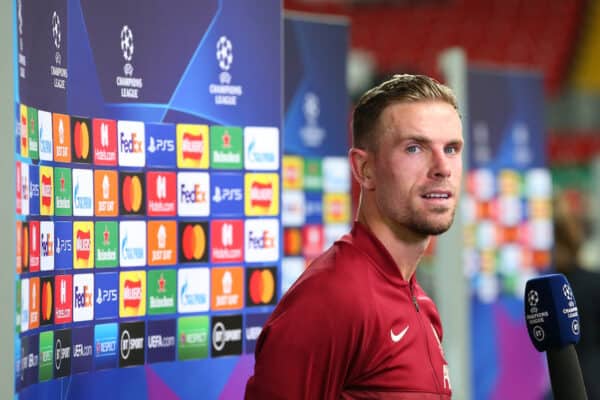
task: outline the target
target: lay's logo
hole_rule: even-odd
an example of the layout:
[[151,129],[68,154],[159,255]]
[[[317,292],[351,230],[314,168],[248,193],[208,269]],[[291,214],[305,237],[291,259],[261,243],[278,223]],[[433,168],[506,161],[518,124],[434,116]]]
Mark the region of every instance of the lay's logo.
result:
[[119,308],[119,316],[123,317],[144,316],[146,312],[146,271],[128,271],[126,272],[121,272],[119,277],[120,283]]
[[267,173],[263,174],[253,173],[249,173],[245,175],[245,213],[249,216],[276,216],[279,212],[279,176],[274,173]]
[[179,124],[176,129],[177,141],[177,166],[180,168],[194,168],[207,169],[209,165],[209,150],[208,125]]
[[75,247],[73,263],[74,263],[74,269],[93,268],[94,262],[94,231],[93,222],[85,222],[79,221],[73,223],[73,235],[75,242]]
[[40,215],[50,216],[54,214],[54,202],[53,179],[53,168],[46,166],[41,166],[39,171],[40,177],[40,186],[41,190],[40,197]]

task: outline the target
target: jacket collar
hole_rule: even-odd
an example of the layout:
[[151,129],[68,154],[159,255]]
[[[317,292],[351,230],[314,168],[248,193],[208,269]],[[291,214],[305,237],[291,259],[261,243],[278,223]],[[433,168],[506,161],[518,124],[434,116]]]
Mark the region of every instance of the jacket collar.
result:
[[354,221],[351,232],[340,239],[340,240],[351,244],[373,260],[376,267],[385,276],[392,281],[399,284],[405,285],[409,283],[416,284],[416,272],[407,282],[402,276],[396,263],[388,250],[370,230],[364,225],[358,221]]

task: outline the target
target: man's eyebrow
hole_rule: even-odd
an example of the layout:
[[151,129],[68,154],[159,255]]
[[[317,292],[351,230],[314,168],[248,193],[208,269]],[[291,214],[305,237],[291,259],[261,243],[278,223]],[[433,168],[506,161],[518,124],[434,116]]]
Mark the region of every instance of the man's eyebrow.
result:
[[[432,141],[430,138],[420,135],[408,135],[410,136],[400,137],[397,139],[397,143],[400,143],[409,141],[416,142],[420,144],[428,145],[432,143]],[[452,139],[444,144],[444,146],[463,146],[465,142],[461,139]]]

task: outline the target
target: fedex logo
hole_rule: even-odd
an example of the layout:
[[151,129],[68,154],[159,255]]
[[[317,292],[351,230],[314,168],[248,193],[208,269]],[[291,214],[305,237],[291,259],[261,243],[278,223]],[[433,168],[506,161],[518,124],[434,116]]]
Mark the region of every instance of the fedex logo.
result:
[[175,172],[151,172],[153,171],[147,173],[146,177],[147,195],[147,212],[149,216],[175,216],[177,212],[176,190],[177,184],[177,176]]
[[77,274],[73,276],[73,322],[85,321],[93,319],[94,305],[93,297],[94,289],[94,274],[90,273],[84,274]]
[[118,138],[119,164],[120,166],[145,167],[145,127],[143,122],[131,121],[118,121],[117,129],[119,133]]
[[211,232],[213,232],[213,239],[211,242],[211,261],[214,263],[221,263],[226,262],[235,263],[239,263],[243,261],[244,233],[243,220],[211,220]]
[[117,164],[116,121],[103,119],[94,119],[92,122],[94,153],[94,162],[96,165],[113,166]]
[[40,240],[41,258],[41,262],[40,269],[44,271],[54,270],[54,245],[53,241],[54,233],[54,222],[50,221],[42,221],[40,224]]
[[247,219],[245,222],[245,260],[248,262],[254,262],[275,261],[279,259],[279,221],[276,219]]
[[175,128],[173,124],[154,124],[150,123],[146,125],[146,134],[148,138],[146,150],[146,162],[149,167],[176,167],[176,153]]
[[210,209],[211,215],[218,216],[241,216],[244,212],[244,187],[243,175],[236,173],[212,173],[210,182],[211,186],[210,190],[211,196],[210,198],[211,202]]
[[180,216],[208,216],[210,212],[210,198],[209,189],[210,187],[209,174],[205,172],[179,172],[177,176],[178,184],[178,211]]

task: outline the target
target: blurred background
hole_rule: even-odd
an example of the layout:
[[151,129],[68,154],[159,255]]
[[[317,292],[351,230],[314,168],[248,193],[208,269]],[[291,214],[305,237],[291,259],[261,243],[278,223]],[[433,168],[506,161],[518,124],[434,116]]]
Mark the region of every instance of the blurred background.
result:
[[[484,157],[475,152],[477,142],[470,143],[462,213],[453,229],[434,243],[419,272],[421,283],[436,301],[445,326],[444,346],[451,368],[455,399],[544,398],[549,387],[544,360],[528,343],[522,315],[523,280],[539,272],[562,271],[570,277],[582,314],[582,365],[590,387],[600,361],[600,336],[595,327],[600,321],[600,313],[594,309],[599,290],[593,271],[600,271],[600,0],[283,0],[284,11],[346,17],[349,25],[349,48],[346,77],[350,101],[355,101],[366,89],[395,73],[427,74],[453,86],[464,106],[465,136],[475,140],[500,135],[519,137],[518,118],[496,131],[491,121],[494,108],[510,121],[512,115],[503,91],[507,81],[496,79],[504,73],[517,78],[513,85],[527,87],[529,80],[518,79],[533,76],[533,91],[539,94],[539,108],[527,100],[515,106],[532,112],[535,128],[528,136],[539,155],[523,169],[508,167],[512,147]],[[14,273],[14,235],[8,234],[0,242],[0,254],[6,255],[0,269],[0,314],[5,322],[0,327],[0,356],[0,399],[13,397]],[[2,130],[0,148],[11,148],[14,115],[13,2],[5,1],[0,4],[0,53],[4,56],[0,66],[0,122]],[[510,200],[517,197],[518,220],[539,221],[515,232],[519,240],[506,239],[512,232],[501,216],[515,212]],[[12,233],[14,196],[3,194],[0,219],[5,229]],[[1,187],[14,188],[13,158],[0,157]],[[508,271],[506,265],[516,258],[522,261],[520,271]],[[479,134],[474,133],[476,122],[489,123]],[[475,99],[485,99],[488,109],[480,111]],[[485,195],[486,185],[500,188]],[[506,397],[519,390],[523,397]],[[501,189],[513,185],[520,189]]]

